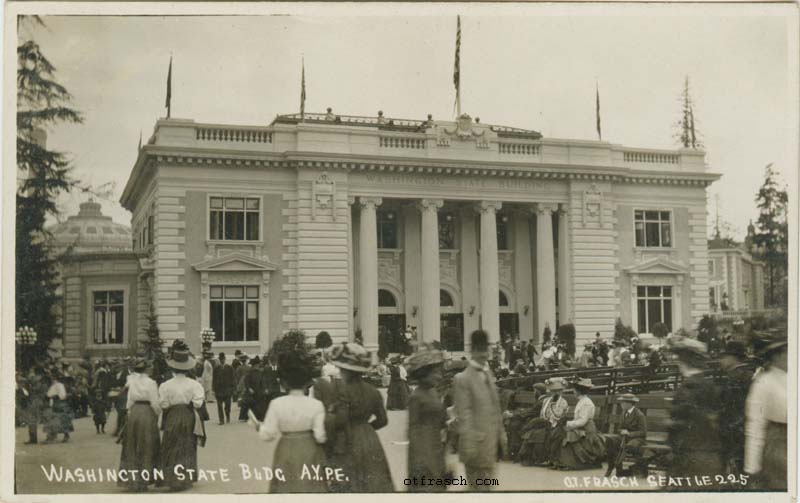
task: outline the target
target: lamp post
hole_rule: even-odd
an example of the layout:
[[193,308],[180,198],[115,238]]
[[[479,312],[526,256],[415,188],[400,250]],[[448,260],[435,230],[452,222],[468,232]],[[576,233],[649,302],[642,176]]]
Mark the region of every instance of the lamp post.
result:
[[215,339],[215,331],[210,328],[203,328],[200,335],[204,352],[205,351],[210,351],[211,346]]
[[16,345],[18,352],[18,357],[17,357],[20,367],[28,367],[20,360],[22,360],[27,348],[36,344],[38,336],[37,332],[31,326],[22,326],[17,329],[15,336]]

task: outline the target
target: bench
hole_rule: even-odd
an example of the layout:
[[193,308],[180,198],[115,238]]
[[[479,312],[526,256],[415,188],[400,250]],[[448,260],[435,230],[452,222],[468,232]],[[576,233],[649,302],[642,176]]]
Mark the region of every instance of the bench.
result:
[[[639,396],[640,401],[635,405],[646,415],[648,431],[646,442],[640,449],[648,463],[648,469],[653,469],[659,471],[664,471],[670,462],[671,449],[667,444],[668,429],[671,422],[670,415],[672,404],[673,393],[669,393],[652,393]],[[622,417],[622,411],[619,403],[613,403],[609,408],[607,427],[608,433],[618,433]],[[623,461],[632,463],[636,460],[633,455],[628,453]]]

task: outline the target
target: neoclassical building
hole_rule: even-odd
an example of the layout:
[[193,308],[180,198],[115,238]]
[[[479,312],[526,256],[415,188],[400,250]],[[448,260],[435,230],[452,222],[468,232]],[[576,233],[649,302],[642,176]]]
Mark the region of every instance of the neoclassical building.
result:
[[152,266],[151,293],[163,337],[183,338],[199,349],[201,329],[211,326],[216,334],[215,348],[261,352],[290,327],[313,335],[324,329],[336,340],[350,340],[359,329],[367,346],[376,347],[379,331],[415,326],[421,341],[439,340],[446,328],[451,349],[464,349],[464,334],[483,326],[496,341],[502,333],[517,333],[524,339],[539,340],[544,327],[572,322],[580,339],[592,338],[597,331],[609,338],[617,317],[644,334],[657,322],[690,330],[709,309],[706,187],[719,177],[705,166],[703,151],[630,148],[608,142],[543,138],[537,131],[486,124],[465,114],[455,121],[411,120],[326,114],[282,115],[267,126],[204,124],[182,119],[159,119],[151,138],[141,149],[120,201],[132,214],[133,252],[143,254]]

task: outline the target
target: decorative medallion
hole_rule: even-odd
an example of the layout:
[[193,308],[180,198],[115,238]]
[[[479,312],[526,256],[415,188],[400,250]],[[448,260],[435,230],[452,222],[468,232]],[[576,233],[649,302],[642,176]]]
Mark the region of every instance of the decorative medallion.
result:
[[313,183],[312,194],[312,220],[316,219],[318,209],[327,211],[329,208],[333,220],[336,221],[335,200],[335,182],[328,177],[327,171],[323,171],[317,180]]

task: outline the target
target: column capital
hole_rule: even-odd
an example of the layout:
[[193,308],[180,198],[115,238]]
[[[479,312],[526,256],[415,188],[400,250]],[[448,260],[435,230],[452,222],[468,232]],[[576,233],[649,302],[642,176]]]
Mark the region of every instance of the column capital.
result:
[[559,203],[557,211],[559,216],[565,216],[569,214],[570,212],[568,203]]
[[360,209],[374,209],[378,206],[382,204],[382,197],[372,197],[360,196],[358,199]]
[[502,207],[502,201],[481,201],[473,206],[478,213],[497,213]]
[[444,203],[443,199],[431,199],[427,198],[419,200],[416,204],[416,207],[421,211],[437,211],[443,207]]
[[550,215],[556,211],[557,211],[558,207],[557,203],[535,203],[532,209],[539,215]]
[[348,197],[348,204],[351,206],[353,206],[356,202],[357,199],[356,196],[350,195]]

